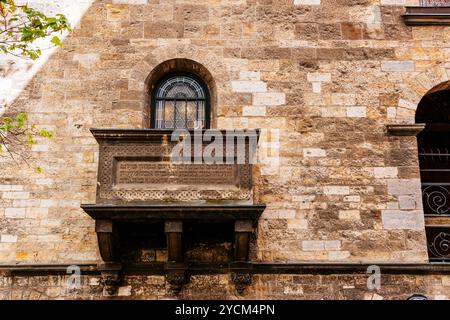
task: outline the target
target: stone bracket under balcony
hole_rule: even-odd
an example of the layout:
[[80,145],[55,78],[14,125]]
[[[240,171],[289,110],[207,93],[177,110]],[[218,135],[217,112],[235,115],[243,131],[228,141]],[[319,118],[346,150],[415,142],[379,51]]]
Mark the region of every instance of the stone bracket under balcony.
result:
[[[172,289],[176,294],[180,291],[183,285],[189,281],[189,264],[184,262],[184,222],[196,221],[232,222],[234,226],[233,263],[248,262],[251,238],[257,226],[258,219],[266,207],[265,205],[204,205],[200,206],[180,205],[113,205],[93,204],[91,205],[82,205],[82,209],[95,220],[99,249],[103,262],[99,267],[105,282],[105,286],[110,294],[114,293],[115,288],[120,284],[120,277],[122,269],[120,246],[121,240],[117,229],[123,223],[143,224],[151,222],[164,222],[164,230],[167,241],[168,257],[165,269],[166,278]],[[238,292],[242,292],[245,287],[244,282],[248,284],[250,280],[244,271],[233,275],[235,280]]]

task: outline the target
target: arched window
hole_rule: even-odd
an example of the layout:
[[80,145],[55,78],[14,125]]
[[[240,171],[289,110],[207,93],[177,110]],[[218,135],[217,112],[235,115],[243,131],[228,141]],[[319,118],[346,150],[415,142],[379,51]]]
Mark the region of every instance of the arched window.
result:
[[450,262],[450,171],[450,90],[439,90],[425,95],[419,104],[416,113],[416,123],[421,123],[425,124],[425,128],[417,137],[418,143],[420,172],[422,187],[422,195],[425,218],[428,253],[431,261],[442,262]]
[[426,124],[425,129],[418,136],[419,161],[423,195],[424,211],[425,215],[450,215],[450,91],[444,90],[426,95],[419,104],[416,114],[416,123],[422,123]]
[[153,91],[151,124],[153,128],[162,129],[182,129],[180,128],[192,129],[209,128],[209,93],[206,86],[200,78],[192,74],[172,74],[167,76],[160,81]]

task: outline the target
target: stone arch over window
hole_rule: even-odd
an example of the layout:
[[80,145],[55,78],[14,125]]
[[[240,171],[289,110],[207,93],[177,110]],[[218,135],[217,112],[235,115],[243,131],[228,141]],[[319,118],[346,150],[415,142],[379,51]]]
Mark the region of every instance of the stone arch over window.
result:
[[160,64],[154,68],[146,79],[147,97],[147,117],[146,121],[149,127],[154,128],[165,128],[169,129],[184,128],[192,129],[197,128],[210,128],[214,114],[213,109],[216,99],[216,87],[211,73],[202,65],[195,61],[187,59],[171,59]]
[[424,96],[433,92],[441,90],[450,82],[450,68],[441,63],[420,72],[416,72],[412,73],[401,82],[397,84],[395,89],[398,93],[397,105],[391,107],[388,111],[388,120],[391,122],[409,124],[415,123],[415,117],[418,106]]
[[417,124],[425,124],[425,129],[417,135],[422,196],[425,219],[428,253],[431,261],[437,261],[450,262],[450,141],[450,82],[445,82],[436,86],[426,94],[424,96],[419,103],[416,111],[415,120]]

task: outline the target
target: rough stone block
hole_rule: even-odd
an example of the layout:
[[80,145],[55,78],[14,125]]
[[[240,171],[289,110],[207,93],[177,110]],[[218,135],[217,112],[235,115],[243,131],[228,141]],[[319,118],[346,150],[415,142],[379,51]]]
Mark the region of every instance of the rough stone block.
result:
[[374,174],[375,178],[396,178],[398,175],[398,171],[397,167],[374,167]]
[[344,220],[360,220],[360,211],[358,210],[339,210],[339,219]]
[[307,76],[307,80],[310,82],[330,82],[331,80],[331,74],[329,73],[308,73]]
[[399,203],[400,209],[405,210],[411,210],[416,209],[416,201],[415,197],[411,196],[399,196],[398,199],[399,199]]
[[268,92],[266,93],[254,93],[253,96],[253,105],[257,105],[274,106],[282,105],[286,103],[286,100],[285,93],[277,92]]
[[266,92],[267,90],[267,85],[265,82],[261,81],[245,81],[242,80],[238,81],[231,81],[232,89],[235,92],[247,92],[251,93],[258,92]]
[[6,234],[2,234],[1,236],[0,234],[0,242],[3,243],[16,243],[17,241],[17,236],[15,235]]
[[391,72],[411,72],[415,70],[415,65],[414,61],[383,61],[381,64],[381,69],[382,71]]
[[323,186],[324,194],[327,195],[348,195],[350,192],[350,190],[348,186],[325,186],[324,188]]
[[333,93],[331,97],[332,104],[334,105],[338,105],[351,106],[356,104],[356,95],[352,94],[340,93]]
[[243,116],[259,116],[261,117],[266,116],[266,106],[246,106],[244,107],[243,108]]
[[261,77],[260,71],[240,71],[239,75],[239,79],[243,80],[252,81],[259,81]]
[[416,211],[389,210],[382,210],[382,220],[383,228],[389,230],[403,230],[401,229],[410,230],[424,230],[424,217],[423,212],[418,210]]
[[25,218],[26,214],[26,208],[6,208],[5,211],[5,217],[8,218]]
[[305,158],[308,157],[326,157],[327,153],[326,154],[326,150],[318,148],[307,148],[303,149],[303,155]]
[[347,117],[354,118],[362,118],[367,117],[367,108],[365,107],[347,107]]
[[321,0],[294,0],[294,5],[319,5],[321,4]]
[[420,179],[389,179],[387,182],[388,189],[388,193],[392,195],[407,195],[416,194],[421,192]]

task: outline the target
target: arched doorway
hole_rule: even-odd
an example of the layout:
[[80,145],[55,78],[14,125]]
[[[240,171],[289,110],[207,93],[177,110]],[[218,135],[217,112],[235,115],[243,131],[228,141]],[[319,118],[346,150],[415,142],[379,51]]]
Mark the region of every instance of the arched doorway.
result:
[[430,261],[450,262],[450,90],[440,84],[439,88],[435,88],[425,95],[419,104],[416,113],[416,123],[422,123],[426,124],[424,130],[417,136],[418,142],[420,172],[422,188],[422,195],[425,218],[428,250]]

